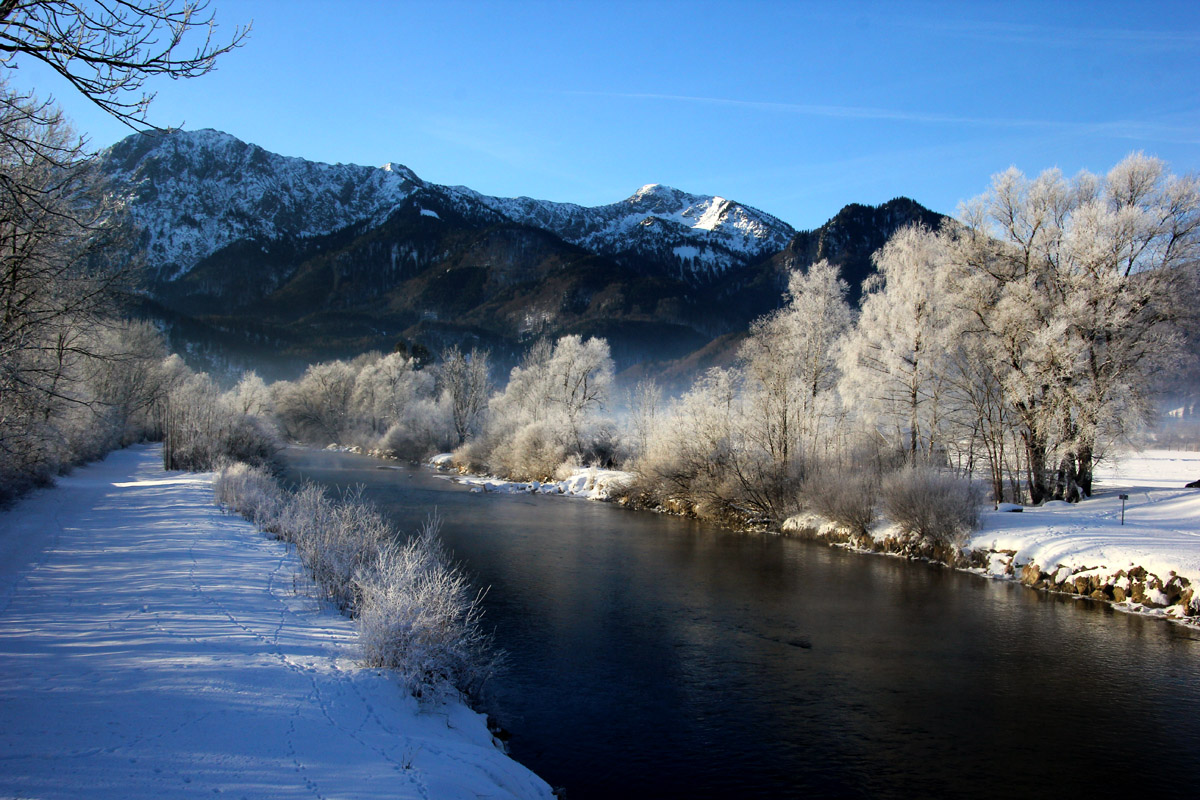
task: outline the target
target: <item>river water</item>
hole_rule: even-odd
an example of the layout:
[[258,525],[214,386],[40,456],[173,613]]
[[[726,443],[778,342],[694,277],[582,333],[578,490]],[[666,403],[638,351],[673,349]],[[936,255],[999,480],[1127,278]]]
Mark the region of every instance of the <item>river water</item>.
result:
[[290,475],[338,487],[358,484],[405,531],[415,530],[434,507],[443,518],[442,538],[478,584],[488,588],[485,619],[510,662],[493,684],[486,709],[512,734],[510,753],[572,799],[630,797],[1016,797],[1096,791],[1193,791],[1200,776],[1200,632],[1124,613],[1089,600],[1062,598],[925,564],[855,553],[778,536],[733,533],[692,521],[575,499],[474,493],[427,469],[391,466],[366,456],[292,449],[285,452]]

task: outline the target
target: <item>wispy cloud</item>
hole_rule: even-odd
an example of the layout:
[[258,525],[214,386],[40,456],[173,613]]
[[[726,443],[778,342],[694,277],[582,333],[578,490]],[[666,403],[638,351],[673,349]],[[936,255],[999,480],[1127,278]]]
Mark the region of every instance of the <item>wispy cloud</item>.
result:
[[1127,48],[1149,48],[1157,50],[1164,48],[1195,49],[1200,43],[1200,34],[1193,30],[1178,30],[1115,28],[1058,27],[1017,23],[997,20],[969,19],[957,20],[897,15],[887,21],[890,27],[917,29],[931,33],[963,38],[1042,46],[1070,47],[1092,49],[1109,46]]
[[858,106],[789,103],[768,101],[754,101],[714,97],[653,93],[568,91],[563,94],[637,100],[655,100],[793,113],[809,116],[843,119],[883,120],[978,125],[1041,126],[1053,123],[1035,120],[983,118],[937,113]]
[[1005,117],[983,117],[924,111],[860,106],[793,103],[658,93],[579,91],[565,91],[566,95],[601,97],[639,101],[655,101],[729,107],[770,112],[789,113],[818,118],[875,121],[889,121],[936,125],[953,125],[986,128],[1038,129],[1044,131],[1140,140],[1151,140],[1183,144],[1200,144],[1200,132],[1196,126],[1158,124],[1153,122],[1124,120],[1087,122]]

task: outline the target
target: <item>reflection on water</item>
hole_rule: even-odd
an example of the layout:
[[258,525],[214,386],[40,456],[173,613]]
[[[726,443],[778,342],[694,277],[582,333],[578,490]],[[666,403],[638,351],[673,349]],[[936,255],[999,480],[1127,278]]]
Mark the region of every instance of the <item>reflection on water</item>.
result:
[[492,712],[513,735],[511,754],[576,799],[596,797],[981,796],[1018,797],[1072,785],[1106,790],[1185,787],[1200,777],[1200,634],[1177,626],[1122,614],[1090,601],[1056,597],[943,569],[777,537],[730,533],[689,521],[572,499],[471,493],[424,469],[383,469],[377,460],[345,454],[288,450],[291,474],[338,486],[358,484],[406,530],[415,530],[432,508],[444,516],[443,538],[487,593],[486,616],[511,664],[493,686]]

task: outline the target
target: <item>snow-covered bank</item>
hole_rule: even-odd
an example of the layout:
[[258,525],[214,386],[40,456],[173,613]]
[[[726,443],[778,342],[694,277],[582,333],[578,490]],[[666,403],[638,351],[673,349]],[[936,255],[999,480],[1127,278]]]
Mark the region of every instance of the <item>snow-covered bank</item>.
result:
[[[1119,609],[1160,615],[1200,624],[1200,521],[1200,490],[1183,487],[1200,477],[1200,452],[1148,451],[1126,457],[1098,471],[1094,497],[1081,503],[1050,502],[1035,508],[984,511],[980,528],[965,547],[975,573],[1017,580],[1037,588],[1079,594],[1114,603]],[[836,527],[809,514],[786,520],[784,530],[837,540],[845,538]],[[884,520],[871,531],[875,547],[896,534]],[[1122,493],[1128,496],[1122,525]]]
[[[584,467],[576,470],[564,480],[519,482],[467,474],[454,473],[451,477],[453,481],[472,487],[473,491],[505,493],[529,493],[559,495],[596,500],[609,500],[617,490],[627,485],[634,478],[630,472],[592,467]],[[429,463],[440,470],[452,470],[453,458],[452,454],[441,454],[430,459]]]
[[0,796],[128,798],[228,794],[238,797],[551,797],[548,785],[497,749],[482,717],[458,702],[424,710],[386,672],[358,669],[353,623],[296,586],[296,562],[283,545],[263,536],[242,520],[223,515],[211,504],[211,476],[163,472],[158,447],[139,447],[113,454],[0,515]]

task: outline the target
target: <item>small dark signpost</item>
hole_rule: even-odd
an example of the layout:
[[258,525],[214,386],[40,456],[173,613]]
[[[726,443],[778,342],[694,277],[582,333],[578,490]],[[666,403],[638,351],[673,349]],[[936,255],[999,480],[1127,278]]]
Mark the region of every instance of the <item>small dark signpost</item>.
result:
[[1121,521],[1122,527],[1124,523],[1125,509],[1125,501],[1128,500],[1129,496],[1128,494],[1119,494],[1119,498],[1122,502]]

